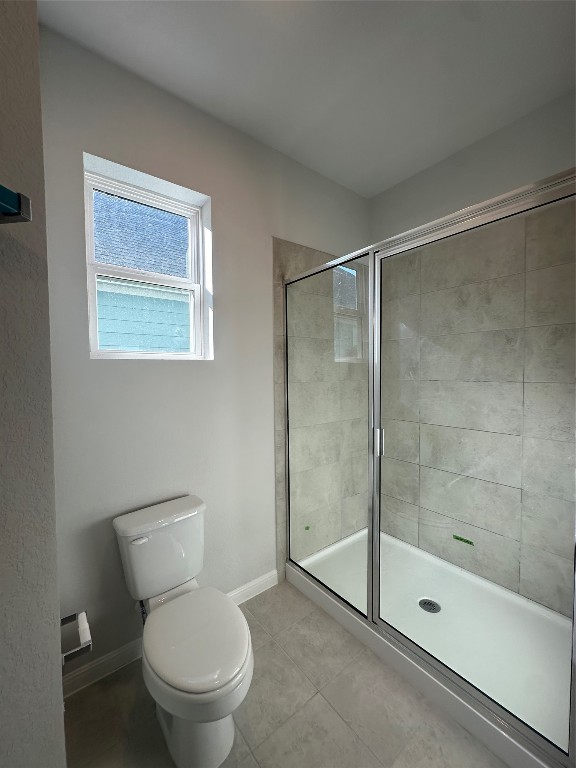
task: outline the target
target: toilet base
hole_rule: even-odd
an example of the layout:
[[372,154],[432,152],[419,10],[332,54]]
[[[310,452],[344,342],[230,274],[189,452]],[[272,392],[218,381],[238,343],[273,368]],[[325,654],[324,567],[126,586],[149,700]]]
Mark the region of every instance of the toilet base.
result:
[[156,703],[156,713],[171,756],[178,768],[217,768],[225,761],[233,746],[235,728],[232,714],[219,720],[208,722],[197,722],[177,717],[167,712]]

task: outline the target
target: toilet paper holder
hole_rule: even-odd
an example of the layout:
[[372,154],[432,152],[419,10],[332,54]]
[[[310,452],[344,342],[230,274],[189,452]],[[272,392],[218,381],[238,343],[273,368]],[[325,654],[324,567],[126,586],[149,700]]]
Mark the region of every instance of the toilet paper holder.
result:
[[[90,629],[86,613],[85,611],[71,614],[61,619],[62,651],[61,655],[62,661],[62,666],[76,658],[92,650],[92,642]],[[65,646],[69,646],[73,645],[64,650]],[[76,623],[76,627],[72,626]]]

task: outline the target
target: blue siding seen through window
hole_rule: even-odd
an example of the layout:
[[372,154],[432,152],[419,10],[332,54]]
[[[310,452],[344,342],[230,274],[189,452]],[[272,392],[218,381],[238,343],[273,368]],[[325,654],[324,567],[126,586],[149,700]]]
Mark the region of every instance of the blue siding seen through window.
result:
[[98,349],[131,352],[147,352],[190,353],[190,329],[191,295],[187,290],[101,276],[96,277],[98,317]]
[[96,190],[94,190],[93,203],[94,227],[94,257],[96,262],[145,271],[185,278],[189,277],[189,225],[188,218],[177,214]]

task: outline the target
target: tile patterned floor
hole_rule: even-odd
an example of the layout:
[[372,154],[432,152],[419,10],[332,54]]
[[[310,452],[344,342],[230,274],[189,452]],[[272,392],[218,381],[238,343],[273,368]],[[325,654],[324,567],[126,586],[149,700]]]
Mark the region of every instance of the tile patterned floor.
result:
[[[504,764],[458,725],[448,719],[347,632],[285,581],[242,605],[250,627],[255,655],[255,673],[248,696],[236,713],[236,736],[234,747],[222,768],[505,768]],[[66,700],[66,724],[68,768],[174,768],[155,717],[154,705],[142,682],[140,661],[134,663]]]

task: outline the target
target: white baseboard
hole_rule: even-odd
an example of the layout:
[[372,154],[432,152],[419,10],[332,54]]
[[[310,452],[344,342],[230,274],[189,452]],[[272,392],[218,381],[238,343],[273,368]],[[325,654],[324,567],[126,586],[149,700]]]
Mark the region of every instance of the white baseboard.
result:
[[64,698],[111,674],[121,668],[141,657],[141,639],[139,638],[87,664],[63,676],[63,690]]
[[[96,682],[141,657],[141,639],[137,639],[63,676],[63,693],[65,698]],[[273,570],[227,594],[238,605],[261,593],[278,583],[278,571]]]
[[239,605],[272,587],[278,584],[278,574],[276,570],[273,570],[252,581],[228,593],[228,595],[235,603]]

